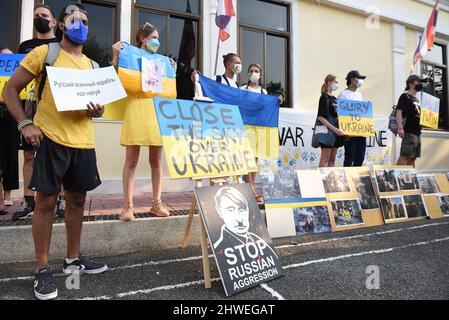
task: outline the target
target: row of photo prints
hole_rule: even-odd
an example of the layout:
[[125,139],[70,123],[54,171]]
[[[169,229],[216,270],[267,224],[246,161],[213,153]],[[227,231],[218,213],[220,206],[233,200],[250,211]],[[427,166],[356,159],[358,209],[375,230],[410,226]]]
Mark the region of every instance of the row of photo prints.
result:
[[[423,217],[428,216],[426,206],[421,195],[409,195],[405,196],[384,197],[380,199],[382,211],[385,221]],[[316,207],[298,208],[293,209],[296,232],[297,236],[314,233],[323,233],[331,231],[328,208],[325,206],[314,206]],[[357,199],[346,199],[344,200],[332,200],[331,204],[334,215],[334,220],[337,227],[347,226],[364,225],[361,202]],[[441,209],[445,216],[449,216],[449,195],[438,196]]]
[[[375,171],[375,179],[379,193],[404,191],[413,190],[421,190],[423,194],[440,194],[440,190],[434,174],[417,174],[416,169],[382,169]],[[326,193],[335,193],[350,192],[352,191],[345,172],[344,168],[331,168],[327,169],[320,169],[322,174],[323,182]],[[355,181],[356,187],[359,182],[366,186],[371,185],[371,182],[368,183],[369,177],[367,176]],[[357,187],[357,191],[362,190]]]
[[[449,216],[449,194],[442,194],[434,174],[417,174],[415,169],[402,168],[404,169],[381,169],[375,170],[373,179],[370,175],[357,175],[352,178],[357,194],[357,198],[344,198],[348,195],[342,195],[342,199],[331,200],[330,204],[333,212],[332,218],[327,206],[300,207],[292,209],[295,227],[296,235],[331,232],[332,229],[330,219],[334,219],[336,227],[343,227],[361,225],[365,224],[362,212],[369,210],[381,210],[385,221],[390,221],[428,216],[428,210],[422,196],[433,195],[439,200],[439,204],[444,216]],[[261,177],[265,200],[284,200],[301,198],[302,194],[297,171],[278,167],[278,170],[262,172]],[[353,191],[351,184],[344,168],[321,168],[320,171],[325,193],[348,193]],[[406,191],[421,191],[422,194],[402,195],[389,195],[384,193]],[[380,195],[379,200],[376,194],[376,188]],[[449,181],[449,172],[447,176]]]
[[429,195],[432,194],[440,194],[440,190],[435,175],[431,174],[417,174],[415,169],[383,169],[375,171],[375,176],[378,189],[380,193],[404,191],[417,190],[421,190],[423,194]]

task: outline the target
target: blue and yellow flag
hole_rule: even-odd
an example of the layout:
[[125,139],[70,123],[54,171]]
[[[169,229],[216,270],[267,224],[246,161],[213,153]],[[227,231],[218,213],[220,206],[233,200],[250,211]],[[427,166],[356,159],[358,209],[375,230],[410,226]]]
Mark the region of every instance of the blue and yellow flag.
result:
[[[168,57],[159,54],[155,54],[138,48],[126,43],[124,47],[120,52],[118,67],[118,75],[130,99],[134,97],[144,98],[148,98],[149,104],[153,105],[152,97],[172,98],[176,98],[177,94],[176,85],[176,67]],[[158,60],[162,66],[162,91],[158,93],[154,93],[151,91],[144,92],[142,86],[142,58],[149,60]],[[122,120],[128,97],[110,104],[106,105],[104,118],[111,120]]]
[[200,82],[204,96],[212,99],[217,103],[238,105],[239,109],[251,146],[256,157],[277,159],[279,152],[279,133],[278,129],[279,113],[279,106],[278,97],[250,92],[225,85],[206,77],[200,76]]

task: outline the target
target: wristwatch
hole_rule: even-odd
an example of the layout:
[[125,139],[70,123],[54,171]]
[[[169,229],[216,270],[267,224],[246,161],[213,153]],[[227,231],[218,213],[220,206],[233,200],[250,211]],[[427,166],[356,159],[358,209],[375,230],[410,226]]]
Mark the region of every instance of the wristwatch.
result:
[[24,128],[29,125],[33,125],[33,121],[29,119],[24,119],[26,120],[23,120],[19,122],[17,127],[19,132],[21,133],[23,129]]

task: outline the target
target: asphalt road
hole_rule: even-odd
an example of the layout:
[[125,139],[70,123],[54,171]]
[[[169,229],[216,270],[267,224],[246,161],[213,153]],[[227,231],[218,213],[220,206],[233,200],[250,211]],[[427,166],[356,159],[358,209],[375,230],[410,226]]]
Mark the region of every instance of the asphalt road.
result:
[[[66,289],[66,277],[60,273],[63,261],[53,261],[53,267],[57,271],[55,279],[59,289],[59,299],[158,299],[225,300],[242,299],[248,300],[295,299],[343,299],[347,300],[372,299],[449,299],[449,218],[437,220],[403,223],[354,231],[305,236],[298,239],[299,245],[290,245],[290,239],[274,241],[286,272],[283,277],[226,299],[213,257],[211,257],[213,283],[211,289],[205,291],[202,280],[201,248],[176,249],[153,252],[138,252],[100,257],[95,260],[106,262],[111,269],[103,274],[94,276],[82,275],[77,289]],[[32,288],[33,284],[33,263],[19,263],[15,264],[0,264],[0,300],[21,299],[34,299]],[[379,270],[378,287],[373,272]],[[371,288],[367,288],[367,279]]]

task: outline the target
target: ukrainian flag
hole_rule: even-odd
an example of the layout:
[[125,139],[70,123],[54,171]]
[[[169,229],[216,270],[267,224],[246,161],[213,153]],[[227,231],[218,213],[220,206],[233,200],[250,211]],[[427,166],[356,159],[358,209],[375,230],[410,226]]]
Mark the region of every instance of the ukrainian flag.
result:
[[244,123],[249,141],[255,157],[277,159],[279,154],[279,132],[278,128],[279,112],[279,108],[278,97],[245,91],[222,84],[213,80],[200,75],[200,82],[204,96],[212,99],[217,103],[233,105],[238,105],[241,116]]
[[[138,48],[126,43],[124,47],[120,52],[118,67],[118,75],[120,80],[128,95],[128,96],[132,96],[150,99],[152,104],[152,97],[171,98],[176,98],[177,94],[176,85],[176,67],[170,58],[159,54],[155,54]],[[162,78],[162,84],[163,90],[159,93],[154,93],[151,91],[143,92],[142,87],[142,58],[144,57],[148,60],[152,60],[156,59],[160,61],[163,67]],[[123,120],[124,105],[126,102],[126,98],[110,104],[106,106],[105,111],[104,118],[112,120]]]

